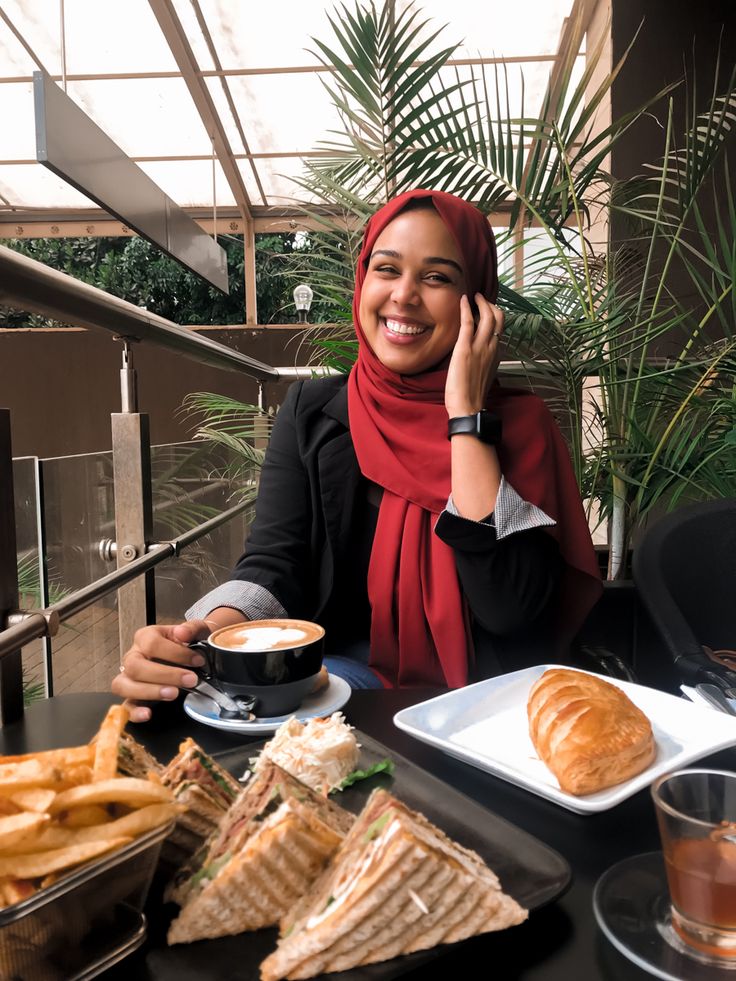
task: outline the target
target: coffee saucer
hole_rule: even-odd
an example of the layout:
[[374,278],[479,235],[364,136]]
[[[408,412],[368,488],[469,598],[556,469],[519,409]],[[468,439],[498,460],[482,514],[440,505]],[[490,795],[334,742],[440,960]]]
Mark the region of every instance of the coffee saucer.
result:
[[300,707],[292,713],[277,717],[256,717],[253,721],[224,719],[219,717],[217,708],[209,698],[197,692],[189,693],[183,703],[184,710],[189,717],[205,725],[224,731],[252,734],[266,734],[274,732],[287,718],[293,716],[302,721],[331,714],[344,706],[350,697],[351,689],[348,682],[330,673],[328,685],[318,692],[304,699]]
[[620,861],[601,876],[594,890],[593,901],[594,912],[599,926],[609,941],[629,960],[648,973],[667,981],[736,981],[736,963],[723,966],[702,962],[697,952],[685,946],[671,926],[668,888],[662,851],[639,855]]

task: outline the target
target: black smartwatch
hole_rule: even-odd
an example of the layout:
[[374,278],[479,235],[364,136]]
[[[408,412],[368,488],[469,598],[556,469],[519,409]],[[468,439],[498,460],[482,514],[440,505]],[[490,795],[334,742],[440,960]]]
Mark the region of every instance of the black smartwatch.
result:
[[502,422],[498,416],[486,410],[481,410],[473,415],[450,418],[448,422],[448,439],[459,434],[469,434],[474,436],[482,442],[489,445],[497,445],[501,442],[502,430]]

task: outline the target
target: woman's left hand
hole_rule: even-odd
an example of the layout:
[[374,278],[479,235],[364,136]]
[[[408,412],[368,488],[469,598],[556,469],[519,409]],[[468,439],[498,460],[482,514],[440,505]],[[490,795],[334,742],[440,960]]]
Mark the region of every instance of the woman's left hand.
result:
[[477,326],[467,297],[463,295],[460,301],[460,329],[448,368],[445,392],[445,404],[449,418],[474,414],[485,406],[487,393],[496,375],[500,359],[500,340],[504,326],[504,314],[498,307],[490,303],[480,294],[476,292],[475,299],[479,313]]

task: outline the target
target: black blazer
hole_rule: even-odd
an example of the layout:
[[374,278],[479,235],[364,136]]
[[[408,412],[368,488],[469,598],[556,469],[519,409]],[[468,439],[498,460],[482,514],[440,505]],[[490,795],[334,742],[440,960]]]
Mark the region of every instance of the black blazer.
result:
[[[349,546],[358,508],[365,508],[365,481],[360,472],[349,430],[346,376],[294,383],[290,388],[276,420],[262,470],[256,512],[244,554],[238,562],[232,578],[257,583],[273,594],[290,616],[316,620],[330,630],[330,601],[336,581],[349,574],[351,555]],[[531,625],[541,626],[562,567],[557,542],[541,528],[520,532],[498,541],[493,527],[444,512],[439,518],[434,532],[454,549],[459,578],[476,624],[476,648],[487,649],[490,634],[494,657],[506,647],[498,638],[512,637],[529,645]]]

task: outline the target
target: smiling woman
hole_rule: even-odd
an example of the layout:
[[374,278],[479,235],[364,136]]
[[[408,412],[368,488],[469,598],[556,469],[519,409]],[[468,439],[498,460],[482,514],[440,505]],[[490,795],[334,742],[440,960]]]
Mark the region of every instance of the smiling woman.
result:
[[[488,221],[478,210],[449,193],[413,190],[391,201],[368,222],[357,269],[353,310],[360,355],[349,377],[296,383],[281,408],[264,462],[255,519],[247,546],[230,582],[212,591],[188,612],[189,622],[175,627],[148,627],[139,632],[113,688],[130,699],[173,698],[186,679],[192,656],[184,644],[218,626],[241,620],[286,616],[313,620],[326,628],[327,667],[357,687],[459,686],[493,673],[550,658],[550,643],[568,640],[600,591],[594,553],[566,448],[543,402],[526,391],[502,389],[496,380],[503,315],[495,305],[497,281],[495,245]],[[137,708],[137,718],[147,718],[148,709]]]
[[362,288],[359,315],[365,338],[380,361],[388,368],[400,374],[414,375],[435,367],[449,355],[457,340],[460,327],[460,299],[466,290],[462,259],[449,230],[426,198],[423,207],[401,212],[378,236],[371,255]]

